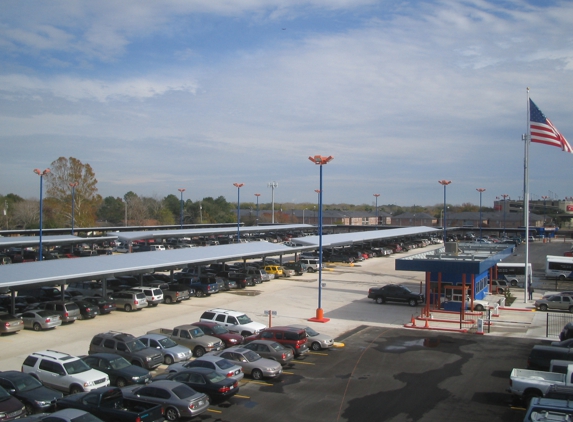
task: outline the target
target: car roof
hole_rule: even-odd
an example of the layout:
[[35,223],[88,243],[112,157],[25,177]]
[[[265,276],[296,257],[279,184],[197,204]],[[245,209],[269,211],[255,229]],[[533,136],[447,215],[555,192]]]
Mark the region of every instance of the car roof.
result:
[[115,359],[122,356],[112,353],[94,353],[87,356],[82,357],[83,360],[83,358],[92,357],[96,357],[110,360]]
[[7,370],[9,371],[4,371],[0,372],[0,376],[1,378],[10,379],[14,379],[19,378],[25,376],[32,376],[29,374],[23,373],[19,371],[13,370]]
[[200,367],[190,367],[176,373],[187,373],[189,372],[198,373],[208,374],[216,371],[210,368]]
[[247,344],[267,344],[265,345],[280,344],[273,340],[266,340],[258,339],[256,340],[251,341]]

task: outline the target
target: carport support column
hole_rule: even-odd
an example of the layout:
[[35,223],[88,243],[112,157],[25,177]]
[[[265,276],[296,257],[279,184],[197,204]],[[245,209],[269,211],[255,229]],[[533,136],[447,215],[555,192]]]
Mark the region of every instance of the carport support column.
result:
[[426,278],[425,276],[426,282],[426,315],[429,319],[430,315],[430,302],[431,282],[430,277],[431,273],[430,272],[426,272]]
[[[466,275],[464,272],[462,275],[462,292],[461,313],[461,320],[463,321],[465,318],[466,297],[467,292],[466,287]],[[470,304],[470,310],[472,310],[471,307],[472,304]]]

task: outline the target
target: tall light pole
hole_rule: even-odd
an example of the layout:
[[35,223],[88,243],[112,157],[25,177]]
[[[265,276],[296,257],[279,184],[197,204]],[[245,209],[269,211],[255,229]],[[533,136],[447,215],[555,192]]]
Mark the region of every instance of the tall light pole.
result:
[[330,156],[325,157],[318,155],[309,158],[309,160],[320,167],[320,189],[318,190],[319,196],[319,223],[318,227],[319,241],[319,266],[318,289],[318,307],[316,311],[316,318],[310,318],[310,321],[321,322],[327,322],[330,320],[324,317],[322,306],[322,264],[323,260],[322,241],[322,193],[323,189],[322,185],[323,173],[322,168],[335,157]]
[[278,187],[278,183],[275,181],[268,183],[268,188],[269,186],[272,190],[272,224],[276,223],[275,222],[274,202],[274,189]]
[[380,225],[379,224],[378,206],[378,197],[381,195],[379,194],[373,194],[376,200],[376,226]]
[[180,193],[180,229],[183,229],[183,192],[187,189],[181,188],[177,189]]
[[[546,218],[546,201],[548,198],[548,196],[542,196],[541,198],[543,199],[544,207],[544,214],[543,225],[545,228]],[[567,199],[567,198],[568,197],[564,198]]]
[[505,238],[506,234],[506,198],[510,195],[506,194],[502,194],[501,197],[503,197],[503,223],[503,235]]
[[446,189],[447,185],[451,184],[451,181],[447,180],[439,180],[438,182],[443,186],[444,196],[444,203],[443,224],[443,239],[444,245],[447,241],[447,222],[446,201]]
[[[314,190],[317,194],[317,204],[316,208],[319,209],[320,205],[320,201],[321,195],[320,196],[321,190],[322,189],[316,189]],[[317,219],[317,227],[319,223]],[[321,218],[321,224],[322,222],[322,216]],[[316,215],[315,216],[316,218]]]
[[75,187],[77,187],[79,183],[77,182],[73,182],[69,183],[69,185],[72,189],[72,200],[71,227],[71,234],[74,235],[74,222],[75,202]]
[[259,198],[261,195],[260,193],[256,193],[254,194],[256,197],[256,224],[258,227],[259,223]]
[[482,197],[482,193],[487,190],[484,188],[477,188],[475,189],[479,192],[480,200],[479,211],[480,219],[479,223],[480,233],[480,239],[482,239]]
[[245,185],[243,184],[245,183],[234,183],[233,186],[237,187],[238,196],[237,209],[237,243],[239,243],[240,237],[240,188]]
[[43,227],[43,177],[50,173],[50,169],[48,168],[43,171],[37,168],[33,170],[36,174],[40,176],[40,207],[39,230],[39,252],[38,261],[42,261],[43,257],[42,233]]
[[303,215],[302,224],[305,224],[305,212],[307,209],[308,208],[304,208],[303,210],[302,217]]

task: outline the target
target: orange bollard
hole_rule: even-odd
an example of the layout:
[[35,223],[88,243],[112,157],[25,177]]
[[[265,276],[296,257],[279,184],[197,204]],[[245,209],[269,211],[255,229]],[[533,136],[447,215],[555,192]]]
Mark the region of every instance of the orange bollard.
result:
[[425,327],[423,328],[429,328],[429,321],[427,318],[425,321]]
[[411,323],[414,328],[416,325],[415,318],[412,314]]

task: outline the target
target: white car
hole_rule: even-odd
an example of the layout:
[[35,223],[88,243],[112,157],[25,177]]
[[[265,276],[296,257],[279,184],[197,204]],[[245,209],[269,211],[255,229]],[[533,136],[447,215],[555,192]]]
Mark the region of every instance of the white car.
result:
[[307,337],[307,343],[310,349],[314,351],[318,351],[322,349],[328,349],[333,347],[334,341],[332,337],[324,334],[319,333],[310,327],[305,325],[294,324],[289,326],[306,330]]
[[245,337],[251,335],[256,334],[263,329],[268,328],[264,325],[253,321],[244,313],[230,310],[216,308],[204,312],[201,316],[200,320],[202,321],[215,322],[226,327],[231,332],[240,334]]

